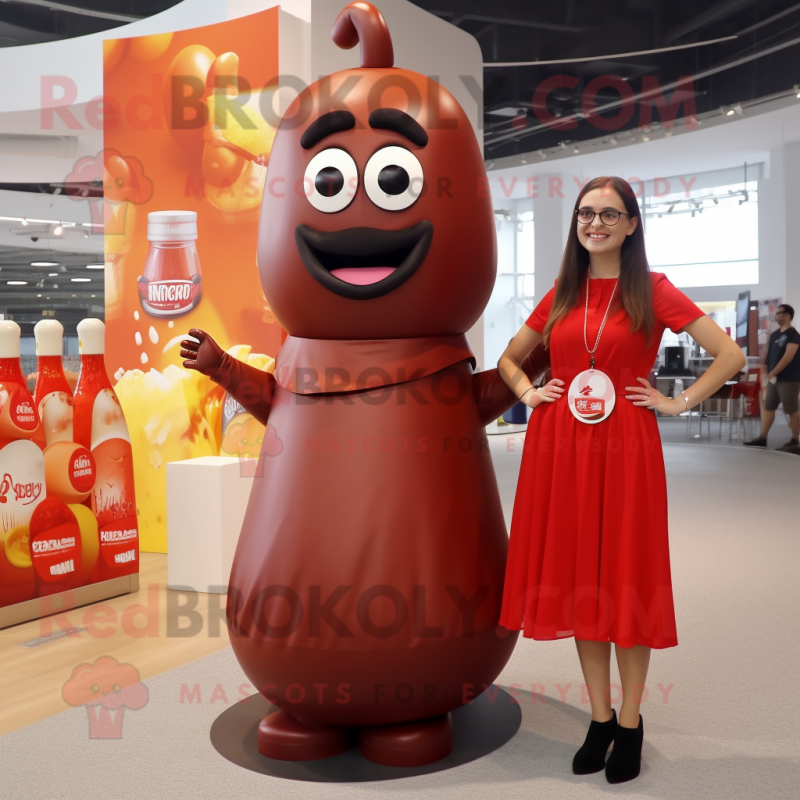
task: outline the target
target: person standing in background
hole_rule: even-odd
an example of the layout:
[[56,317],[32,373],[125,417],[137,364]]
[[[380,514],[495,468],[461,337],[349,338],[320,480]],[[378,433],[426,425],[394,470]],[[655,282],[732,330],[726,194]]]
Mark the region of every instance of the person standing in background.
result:
[[794,314],[794,308],[787,304],[781,304],[775,312],[775,319],[780,327],[771,334],[766,354],[764,367],[767,371],[767,383],[762,414],[762,429],[759,437],[743,444],[750,447],[766,447],[768,434],[773,424],[778,406],[782,403],[785,412],[789,417],[792,440],[775,449],[782,450],[799,447],[798,437],[800,433],[800,373],[800,334],[792,325]]

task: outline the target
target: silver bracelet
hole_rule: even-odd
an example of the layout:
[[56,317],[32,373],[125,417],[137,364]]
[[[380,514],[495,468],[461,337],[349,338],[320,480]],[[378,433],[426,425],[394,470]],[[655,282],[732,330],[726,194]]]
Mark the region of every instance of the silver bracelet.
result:
[[532,390],[535,387],[532,385],[527,389],[519,396],[518,400],[520,400],[521,401],[524,396],[527,392]]
[[690,408],[690,404],[687,396],[684,391],[679,392],[682,396],[685,402],[687,412]]

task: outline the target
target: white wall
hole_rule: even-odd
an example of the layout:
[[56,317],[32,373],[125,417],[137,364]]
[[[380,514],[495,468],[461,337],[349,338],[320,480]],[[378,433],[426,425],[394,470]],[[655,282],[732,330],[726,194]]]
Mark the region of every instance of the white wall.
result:
[[[800,186],[800,101],[789,106],[765,113],[714,124],[705,123],[701,129],[654,141],[563,158],[556,162],[542,161],[535,155],[527,157],[531,164],[508,166],[509,158],[498,163],[504,168],[490,171],[490,181],[495,207],[508,203],[508,188],[516,177],[512,198],[526,196],[529,179],[537,178],[539,198],[534,200],[534,221],[536,228],[536,302],[552,287],[566,240],[571,211],[580,181],[600,175],[617,174],[631,181],[684,176],[685,180],[696,179],[694,186],[701,186],[710,171],[729,170],[731,175],[742,176],[744,162],[754,166],[749,174],[754,175],[757,163],[763,165],[759,185],[759,284],[738,286],[686,288],[684,292],[696,302],[734,300],[739,292],[749,289],[755,299],[780,297],[800,308],[800,259],[796,255],[795,231],[799,226],[790,219],[796,200],[795,186]],[[547,190],[550,177],[562,177],[564,199]]]

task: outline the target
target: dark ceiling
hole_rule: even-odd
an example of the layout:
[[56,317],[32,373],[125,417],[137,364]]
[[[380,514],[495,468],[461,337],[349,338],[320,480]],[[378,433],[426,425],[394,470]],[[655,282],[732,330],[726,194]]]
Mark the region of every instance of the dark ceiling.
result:
[[[800,80],[800,3],[789,0],[633,0],[566,0],[540,4],[525,0],[416,0],[415,4],[472,34],[481,45],[484,61],[484,140],[486,157],[493,159],[643,127],[649,119],[663,123],[669,116],[681,118],[741,103],[740,110],[756,99],[789,92]],[[172,7],[178,0],[63,0],[0,0],[0,47],[71,37],[113,28]],[[635,101],[620,109],[621,88],[631,96],[659,86],[667,102],[683,101],[673,109],[653,108],[651,102]],[[610,105],[608,110],[585,119],[586,89],[599,77],[601,84],[593,106]],[[556,61],[563,63],[491,67],[495,63]],[[674,91],[675,82],[687,78],[691,80]]]
[[[618,106],[590,119],[582,119],[584,91],[596,77],[608,76],[632,96],[655,86],[662,87],[667,102],[675,100],[671,86],[682,78],[695,76],[691,82],[679,88],[683,105],[676,110],[678,118],[739,104],[736,114],[746,110],[748,102],[778,93],[788,94],[800,80],[800,3],[789,0],[724,0],[701,3],[696,0],[616,0],[610,3],[593,0],[564,0],[552,3],[535,3],[518,0],[413,0],[416,4],[465,30],[478,40],[484,57],[484,138],[486,158],[496,158],[557,146],[562,142],[577,142],[640,127],[650,112],[653,120],[664,121],[662,110],[641,102],[633,103],[629,120],[612,118],[621,111]],[[598,92],[594,106],[619,103],[620,89],[607,85]],[[492,63],[556,60],[563,63],[526,66],[490,67]],[[551,78],[552,90],[535,99],[536,90]],[[682,49],[623,57],[619,55],[678,47]],[[720,39],[728,40],[707,45],[702,43]]]

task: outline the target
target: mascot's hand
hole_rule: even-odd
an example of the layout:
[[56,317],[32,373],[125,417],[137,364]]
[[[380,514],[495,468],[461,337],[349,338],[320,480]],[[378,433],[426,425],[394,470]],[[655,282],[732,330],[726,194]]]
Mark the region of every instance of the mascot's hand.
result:
[[208,377],[214,379],[225,354],[223,350],[209,334],[199,329],[190,329],[188,336],[194,338],[181,341],[180,357],[184,358],[183,366],[188,369],[196,370]]

